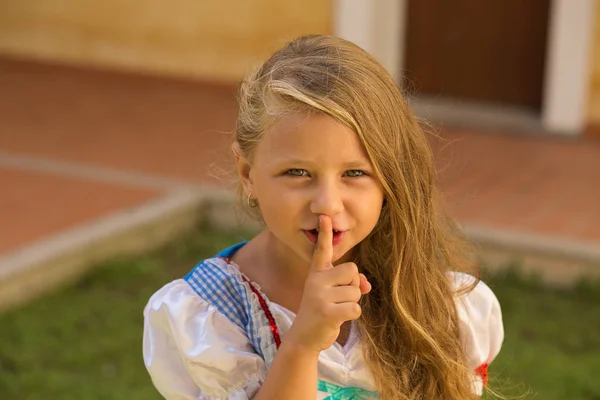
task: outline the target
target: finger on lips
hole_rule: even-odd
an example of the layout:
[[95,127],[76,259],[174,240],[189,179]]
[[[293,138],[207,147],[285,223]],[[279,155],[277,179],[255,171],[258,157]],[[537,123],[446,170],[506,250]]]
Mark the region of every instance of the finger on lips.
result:
[[332,223],[330,217],[322,214],[319,218],[319,231],[317,241],[313,255],[313,269],[321,271],[332,268],[333,248],[332,242],[333,238]]
[[[312,266],[312,270],[324,272],[333,269],[333,234],[332,221],[330,217],[326,215],[319,215],[319,231],[316,245],[313,253]],[[363,274],[359,274],[357,266],[353,263],[345,263],[337,266],[331,284],[336,285],[345,285],[359,288],[363,294],[368,293],[371,289],[371,285]]]

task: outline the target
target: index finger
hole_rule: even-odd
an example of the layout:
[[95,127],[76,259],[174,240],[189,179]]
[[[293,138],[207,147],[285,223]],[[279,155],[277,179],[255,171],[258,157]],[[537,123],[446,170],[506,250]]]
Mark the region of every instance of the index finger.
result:
[[333,248],[332,243],[333,239],[332,222],[330,217],[325,215],[319,215],[319,231],[316,245],[314,250],[312,262],[312,269],[319,271],[325,270],[332,268]]

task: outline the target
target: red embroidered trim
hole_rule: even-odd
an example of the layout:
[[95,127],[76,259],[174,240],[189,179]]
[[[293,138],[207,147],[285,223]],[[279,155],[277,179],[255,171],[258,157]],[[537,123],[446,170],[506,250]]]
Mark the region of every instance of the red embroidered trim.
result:
[[483,385],[486,386],[488,382],[488,369],[489,363],[485,363],[476,368],[475,373],[482,378],[483,381]]
[[252,290],[257,296],[261,306],[266,316],[269,321],[271,331],[277,348],[279,348],[281,341],[278,328],[276,324],[275,320],[268,307],[264,298],[249,280],[244,276],[241,277],[247,282]]
[[[262,309],[266,316],[269,322],[270,328],[277,348],[279,348],[281,341],[278,328],[275,320],[268,307],[264,298],[261,294],[247,278],[243,274],[242,276],[243,280],[249,285],[251,289],[257,296]],[[228,263],[232,263],[229,257],[217,257],[222,259]]]

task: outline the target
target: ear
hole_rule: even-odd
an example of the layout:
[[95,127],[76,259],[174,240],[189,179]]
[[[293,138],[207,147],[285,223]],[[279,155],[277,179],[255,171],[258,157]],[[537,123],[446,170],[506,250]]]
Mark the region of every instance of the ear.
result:
[[236,140],[232,145],[232,151],[234,154],[235,160],[237,167],[238,176],[246,194],[248,195],[254,191],[253,184],[250,176],[251,166],[250,162],[245,158],[238,142]]

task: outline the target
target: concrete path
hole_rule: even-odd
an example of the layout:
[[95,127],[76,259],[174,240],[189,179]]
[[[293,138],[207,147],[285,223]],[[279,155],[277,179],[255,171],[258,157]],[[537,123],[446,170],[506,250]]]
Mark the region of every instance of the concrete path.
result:
[[[0,309],[13,306],[79,276],[102,259],[118,254],[143,251],[168,241],[173,235],[193,225],[204,209],[232,225],[230,206],[233,193],[227,183],[231,172],[229,145],[236,115],[234,87],[42,64],[0,58]],[[460,130],[441,131],[442,140],[432,139],[442,187],[450,210],[481,250],[482,257],[495,263],[518,260],[524,268],[541,273],[549,282],[568,283],[582,275],[600,276],[600,143],[507,133]]]

